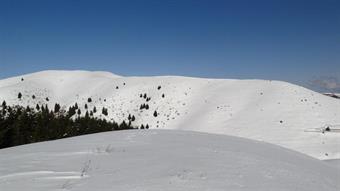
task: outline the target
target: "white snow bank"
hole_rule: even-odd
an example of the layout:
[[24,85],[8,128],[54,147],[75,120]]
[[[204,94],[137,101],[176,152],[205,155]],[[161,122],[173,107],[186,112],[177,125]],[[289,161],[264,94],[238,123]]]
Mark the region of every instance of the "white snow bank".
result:
[[262,191],[266,190],[327,191],[340,190],[339,172],[323,162],[299,153],[273,145],[235,137],[183,131],[155,130],[130,130],[132,131],[109,132],[21,146],[0,150],[0,185],[1,191],[23,190],[27,191],[66,190],[82,191],[107,190],[131,191],[142,190],[152,191],[167,190],[189,191],[206,190],[212,191],[233,190],[252,191],[257,190]]

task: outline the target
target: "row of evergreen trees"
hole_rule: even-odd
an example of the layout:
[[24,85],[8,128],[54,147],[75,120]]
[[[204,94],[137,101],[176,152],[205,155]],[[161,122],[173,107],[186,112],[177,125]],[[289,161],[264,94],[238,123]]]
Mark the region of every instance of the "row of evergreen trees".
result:
[[[5,100],[0,107],[0,148],[4,148],[14,146],[31,143],[51,140],[87,134],[109,131],[129,129],[135,129],[131,126],[131,122],[126,123],[125,121],[119,124],[114,122],[107,121],[103,119],[96,118],[87,114],[83,116],[75,115],[76,111],[76,107],[72,107],[67,111],[61,110],[59,104],[56,104],[54,110],[50,110],[47,105],[34,109],[34,108],[18,106],[7,106]],[[132,116],[129,120],[131,121]]]

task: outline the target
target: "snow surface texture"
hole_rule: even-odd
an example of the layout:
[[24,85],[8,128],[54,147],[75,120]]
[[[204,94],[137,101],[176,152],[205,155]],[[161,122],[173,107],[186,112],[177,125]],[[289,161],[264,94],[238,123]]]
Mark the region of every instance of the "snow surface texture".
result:
[[270,144],[251,140],[223,135],[218,135],[186,131],[152,130],[130,130],[125,131],[101,133],[15,147],[0,150],[0,187],[2,191],[16,190],[35,191],[71,190],[75,191],[112,190],[128,191],[144,190],[151,191],[168,190],[195,191],[200,190],[219,191],[226,190],[277,191],[281,190],[298,191],[333,191],[340,189],[339,176],[339,171],[329,166],[324,162],[302,154]]
[[[6,100],[8,104],[20,104],[24,105],[49,104],[49,108],[53,108],[55,102],[59,103],[67,108],[77,102],[83,112],[85,103],[89,106],[90,111],[95,105],[98,111],[104,106],[108,109],[109,115],[106,119],[119,121],[127,119],[128,114],[135,115],[136,119],[133,125],[149,124],[150,128],[157,129],[179,129],[238,136],[271,143],[295,150],[320,159],[340,159],[340,132],[328,132],[322,133],[321,129],[326,125],[340,125],[340,100],[332,98],[286,82],[263,80],[248,80],[206,79],[170,76],[156,77],[122,77],[106,72],[64,71],[45,71],[6,79],[0,81],[0,101]],[[150,106],[149,110],[139,109],[142,103],[146,103]],[[140,94],[145,94],[152,99],[147,102],[144,98],[140,98]],[[24,95],[20,101],[17,96],[20,91]],[[158,114],[157,118],[153,116],[155,110]],[[89,97],[94,101],[87,103]],[[102,112],[96,112],[98,118]],[[48,96],[49,101],[45,101]],[[36,98],[32,99],[33,94]]]

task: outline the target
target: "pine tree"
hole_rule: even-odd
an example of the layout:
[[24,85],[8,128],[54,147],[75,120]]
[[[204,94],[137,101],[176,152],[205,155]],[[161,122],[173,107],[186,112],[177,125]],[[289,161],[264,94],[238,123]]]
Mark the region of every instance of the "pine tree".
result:
[[97,111],[96,107],[94,105],[93,112],[94,113],[98,112]]
[[154,112],[153,116],[156,117],[157,117],[158,114],[157,111],[154,111]]
[[22,95],[20,91],[18,94],[18,99],[21,99],[22,97]]
[[144,125],[142,124],[140,128],[140,129],[144,129]]
[[77,114],[80,115],[81,115],[81,111],[82,110],[78,109]]
[[39,104],[36,104],[36,110],[39,111],[40,109],[40,108]]
[[35,95],[32,95],[32,99],[35,99],[36,98]]
[[165,96],[165,94],[162,94],[162,98],[166,97]]
[[102,114],[106,116],[108,115],[108,111],[104,106],[102,109]]
[[92,98],[88,98],[87,102],[88,100],[88,103],[90,103],[92,102]]
[[54,107],[54,112],[57,113],[59,112],[61,107],[60,106],[57,102]]
[[131,121],[135,121],[135,117],[134,114],[131,118]]
[[2,103],[2,108],[5,109],[7,108],[7,105],[5,99]]
[[84,107],[87,111],[88,108],[88,105],[86,103]]
[[149,125],[147,124],[145,128],[148,129],[149,129]]

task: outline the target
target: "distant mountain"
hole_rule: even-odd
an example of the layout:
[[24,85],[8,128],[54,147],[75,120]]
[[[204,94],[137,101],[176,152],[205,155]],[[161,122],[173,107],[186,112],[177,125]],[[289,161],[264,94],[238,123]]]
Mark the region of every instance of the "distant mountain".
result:
[[335,98],[340,99],[340,94],[334,93],[324,93],[324,95],[329,96]]
[[[108,116],[104,116],[101,112],[94,113],[96,116],[119,122],[127,119],[129,114],[136,116],[133,126],[147,125],[152,129],[172,129],[189,130],[212,133],[238,136],[272,143],[301,152],[320,159],[331,159],[340,158],[340,133],[322,130],[326,125],[330,126],[340,124],[340,100],[323,95],[293,84],[279,81],[260,80],[205,79],[174,76],[142,77],[124,77],[105,72],[69,71],[45,71],[36,73],[24,75],[6,79],[0,81],[0,101],[5,100],[8,105],[15,104],[25,105],[48,104],[49,108],[53,108],[54,104],[59,103],[64,110],[77,103],[84,112],[86,103],[88,110],[93,110],[95,105],[99,112],[104,106],[108,111]],[[20,92],[22,97],[18,98]]]

